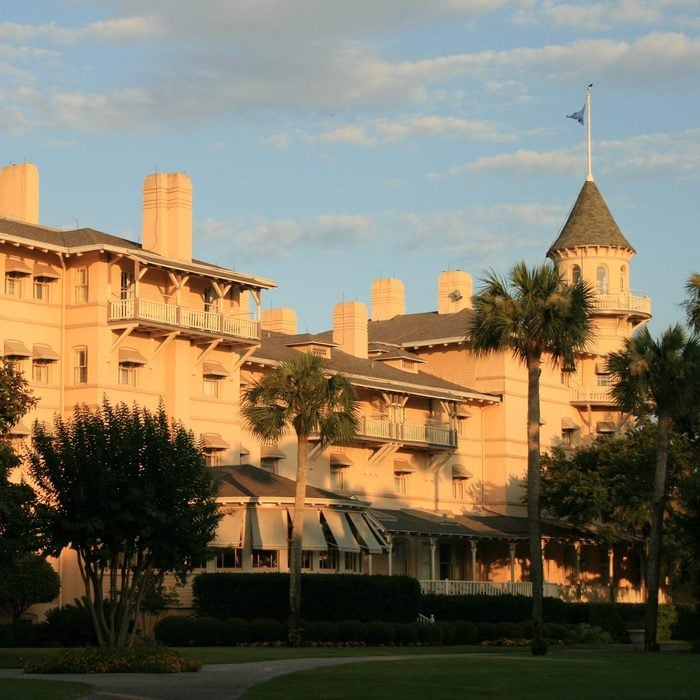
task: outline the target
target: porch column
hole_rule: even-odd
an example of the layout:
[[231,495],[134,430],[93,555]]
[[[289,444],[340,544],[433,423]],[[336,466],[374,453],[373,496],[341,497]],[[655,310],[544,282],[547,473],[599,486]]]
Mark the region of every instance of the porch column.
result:
[[431,537],[430,540],[430,572],[432,581],[436,580],[436,567],[435,563],[436,551],[437,547],[435,538]]
[[370,553],[368,554],[367,555],[367,573],[368,575],[372,575],[372,554]]
[[509,544],[509,557],[510,577],[510,581],[513,582],[515,581],[515,555],[516,543],[512,541]]
[[478,580],[477,563],[477,542],[475,539],[471,539],[470,542],[471,556],[472,576],[472,580],[476,581]]
[[388,563],[387,572],[389,576],[393,576],[393,544],[392,540],[391,535],[387,535],[386,539],[388,546],[388,550],[387,555]]
[[579,584],[581,579],[581,542],[575,542],[574,545],[575,560],[574,583]]
[[608,568],[609,586],[609,590],[610,602],[615,602],[616,595],[615,594],[615,580],[614,575],[615,563],[614,550],[612,546],[608,550]]

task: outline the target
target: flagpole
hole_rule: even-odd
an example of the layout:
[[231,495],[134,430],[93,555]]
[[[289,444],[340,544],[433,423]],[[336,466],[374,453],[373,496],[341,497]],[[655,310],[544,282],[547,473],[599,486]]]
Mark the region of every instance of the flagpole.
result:
[[587,137],[588,159],[588,168],[587,181],[592,181],[594,180],[592,172],[591,126],[591,112],[590,101],[592,84],[589,84],[588,87],[586,100],[587,124]]

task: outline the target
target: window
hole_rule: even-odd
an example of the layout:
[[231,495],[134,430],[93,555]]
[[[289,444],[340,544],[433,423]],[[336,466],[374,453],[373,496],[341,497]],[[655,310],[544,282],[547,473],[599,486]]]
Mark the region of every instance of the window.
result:
[[253,568],[278,568],[278,550],[260,550],[254,549],[252,553],[252,564]]
[[577,265],[572,265],[571,271],[572,285],[577,284],[581,279],[581,268]]
[[596,294],[608,294],[608,273],[606,265],[599,265],[596,269]]
[[463,501],[465,497],[465,486],[466,480],[461,478],[452,478],[452,486],[453,498],[456,500]]
[[46,279],[42,278],[37,278],[35,277],[33,281],[33,295],[34,299],[43,301],[48,303],[50,294],[50,287],[49,283]]
[[619,284],[619,289],[620,293],[624,293],[626,290],[625,286],[626,278],[626,269],[624,265],[620,267]]
[[219,398],[219,392],[220,378],[212,376],[203,376],[203,396],[210,398]]
[[361,558],[359,554],[355,552],[344,552],[344,570],[347,571],[357,572],[361,572]]
[[346,487],[346,482],[345,473],[346,469],[342,467],[331,467],[330,473],[331,481],[331,489],[344,490]]
[[261,457],[261,468],[267,471],[272,474],[277,474],[277,470],[278,458],[269,458]]
[[129,386],[136,386],[136,367],[128,365],[119,365],[119,384]]
[[21,278],[15,275],[11,274],[6,274],[5,279],[5,294],[9,296],[21,297]]
[[84,267],[75,270],[75,287],[74,291],[75,295],[75,303],[86,303],[88,300],[88,268]]
[[214,289],[210,288],[206,288],[204,291],[204,311],[214,313],[218,312],[219,299]]
[[241,568],[242,564],[242,550],[238,548],[227,548],[225,549],[218,549],[216,556],[216,568],[220,569]]
[[322,570],[338,570],[338,551],[334,549],[319,552],[319,568]]
[[216,467],[221,466],[222,462],[221,451],[219,450],[207,450],[205,449],[204,453],[206,466],[211,467]]
[[308,550],[302,550],[301,559],[301,568],[304,570],[311,570],[313,567],[313,552]]
[[87,348],[84,347],[74,348],[74,384],[83,384],[87,383],[88,375],[88,366],[87,362],[88,358],[88,353]]
[[49,364],[45,362],[41,362],[34,360],[32,364],[32,378],[34,382],[45,385],[49,384]]
[[408,474],[399,472],[395,472],[394,477],[394,489],[396,493],[401,494],[407,494],[408,478]]

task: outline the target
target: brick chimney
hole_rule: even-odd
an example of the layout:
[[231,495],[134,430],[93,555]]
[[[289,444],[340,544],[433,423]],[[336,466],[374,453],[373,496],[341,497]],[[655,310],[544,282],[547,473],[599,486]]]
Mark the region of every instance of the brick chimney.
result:
[[36,165],[28,163],[5,166],[0,172],[0,216],[32,224],[39,224],[39,174]]
[[381,321],[390,319],[405,313],[405,300],[404,285],[401,280],[393,278],[383,278],[373,281],[371,288],[371,321]]
[[333,342],[337,344],[342,351],[359,358],[368,358],[368,318],[366,306],[362,302],[351,301],[335,304],[333,318]]
[[192,258],[192,185],[189,177],[182,173],[157,173],[146,176],[143,191],[142,248],[166,257],[189,262]]
[[440,273],[438,281],[438,313],[441,314],[453,313],[468,308],[472,308],[472,302],[473,288],[471,276],[467,273],[461,270],[448,270]]
[[277,332],[290,335],[297,334],[297,319],[296,312],[290,308],[275,308],[262,311],[261,328],[264,330]]

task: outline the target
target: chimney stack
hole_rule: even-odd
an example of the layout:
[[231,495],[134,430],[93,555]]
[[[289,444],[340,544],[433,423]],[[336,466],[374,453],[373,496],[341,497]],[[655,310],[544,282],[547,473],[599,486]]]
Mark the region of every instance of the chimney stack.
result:
[[189,177],[182,173],[155,173],[145,177],[143,192],[142,243],[143,249],[174,259],[190,262],[192,258],[192,185]]
[[457,312],[467,308],[472,308],[472,302],[473,288],[471,276],[467,273],[461,270],[450,270],[440,273],[438,283],[438,314],[445,314]]
[[384,321],[405,313],[405,304],[404,285],[401,280],[393,278],[383,278],[373,281],[371,288],[371,321]]
[[297,332],[297,318],[296,313],[293,309],[287,308],[275,308],[264,310],[262,314],[261,325],[262,330],[277,332],[289,335],[295,335]]
[[28,163],[5,166],[0,172],[0,217],[9,218],[31,224],[39,224],[39,174],[36,165]]
[[336,304],[334,308],[333,321],[333,342],[337,344],[341,350],[356,357],[366,359],[368,355],[368,318],[366,306],[362,302],[351,301]]

